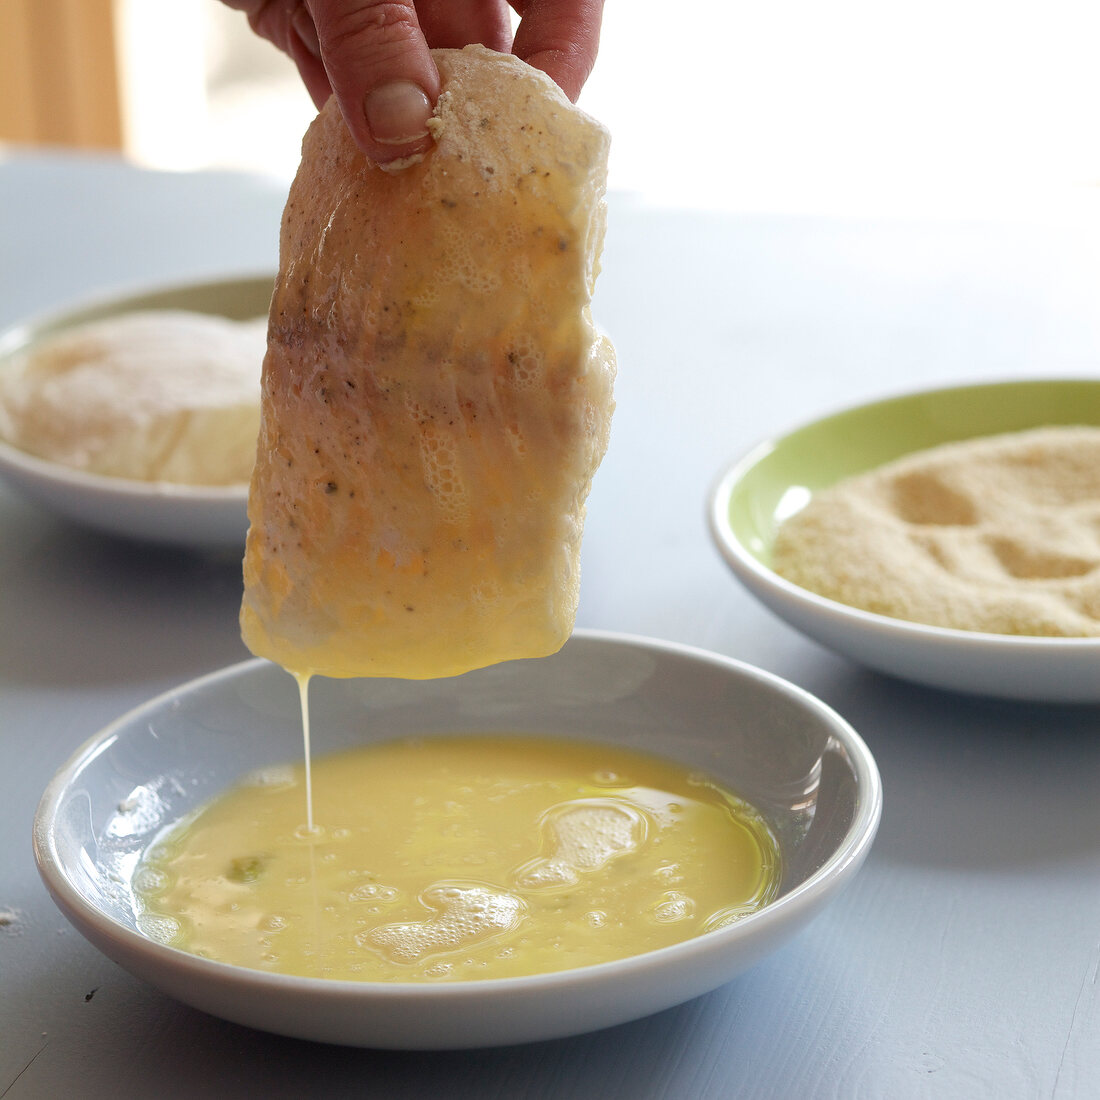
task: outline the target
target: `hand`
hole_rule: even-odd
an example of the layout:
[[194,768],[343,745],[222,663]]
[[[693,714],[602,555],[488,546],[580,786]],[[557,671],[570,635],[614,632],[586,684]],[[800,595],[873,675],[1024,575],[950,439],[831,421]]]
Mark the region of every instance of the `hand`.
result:
[[368,157],[381,164],[426,151],[431,143],[426,124],[440,91],[440,77],[429,52],[432,47],[460,47],[475,42],[500,52],[510,52],[550,75],[573,101],[577,98],[595,62],[604,0],[511,0],[521,19],[513,41],[507,0],[224,0],[229,6],[245,12],[253,29],[288,54],[295,61],[308,91],[319,108],[334,93],[351,134]]

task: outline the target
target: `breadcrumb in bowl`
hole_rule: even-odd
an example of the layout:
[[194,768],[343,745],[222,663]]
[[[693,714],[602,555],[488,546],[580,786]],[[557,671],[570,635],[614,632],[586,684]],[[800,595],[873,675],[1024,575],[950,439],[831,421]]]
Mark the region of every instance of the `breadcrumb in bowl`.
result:
[[779,525],[803,509],[814,494],[844,479],[862,474],[915,452],[964,440],[1047,427],[1100,424],[1100,379],[1051,379],[986,383],[913,393],[843,410],[760,444],[722,473],[709,495],[709,524],[717,547],[739,580],[768,608],[813,640],[875,670],[909,680],[960,692],[1048,702],[1095,702],[1100,700],[1100,638],[997,633],[913,622],[852,606],[804,588],[775,572],[773,554]]

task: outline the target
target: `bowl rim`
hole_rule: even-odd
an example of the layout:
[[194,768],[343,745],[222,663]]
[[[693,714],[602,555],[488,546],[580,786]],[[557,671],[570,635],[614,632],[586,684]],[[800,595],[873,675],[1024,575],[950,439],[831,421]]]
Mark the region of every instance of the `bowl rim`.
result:
[[[996,646],[1020,650],[1036,646],[1050,651],[1100,649],[1100,637],[1072,636],[1014,635],[939,626],[886,616],[837,601],[806,589],[784,578],[759,559],[735,533],[728,516],[734,490],[751,471],[790,438],[807,429],[853,413],[864,412],[906,401],[940,395],[948,397],[1012,387],[1019,388],[1091,384],[1100,392],[1100,377],[1062,375],[1050,378],[1010,378],[909,390],[846,405],[762,438],[721,469],[707,495],[706,518],[713,539],[726,562],[741,577],[782,593],[787,599],[812,607],[824,614],[850,622],[866,632],[895,635],[899,634],[953,645],[963,649]],[[981,432],[958,439],[979,438],[992,433]]]
[[855,729],[827,704],[796,684],[738,659],[690,645],[613,631],[578,628],[571,637],[608,646],[624,646],[709,663],[772,688],[813,713],[839,742],[856,781],[856,796],[852,819],[836,849],[803,882],[733,925],[647,952],[612,961],[559,971],[512,977],[460,980],[437,985],[409,982],[368,982],[270,973],[202,957],[152,939],[118,921],[87,901],[73,886],[56,850],[54,826],[61,800],[82,768],[116,741],[121,729],[183,694],[197,692],[216,682],[245,676],[273,664],[262,658],[251,658],[208,673],[163,692],[127,711],[86,740],[54,774],[41,797],[33,817],[32,844],[36,865],[49,892],[66,916],[80,927],[94,927],[102,938],[203,980],[228,982],[257,991],[281,990],[347,1000],[380,997],[388,1000],[461,999],[476,994],[542,990],[600,981],[608,974],[625,977],[661,962],[716,950],[726,940],[749,940],[775,923],[808,921],[817,905],[861,866],[873,842],[881,818],[883,802],[882,780],[872,753]]
[[[74,296],[68,302],[41,308],[4,326],[0,331],[0,359],[5,358],[37,339],[37,333],[43,330],[64,329],[93,319],[106,311],[116,312],[133,308],[132,303],[153,299],[170,297],[192,292],[270,280],[273,288],[277,275],[274,268],[251,267],[233,271],[223,271],[205,276],[182,277],[153,282],[129,281],[98,289],[92,292]],[[169,306],[145,306],[140,308],[177,308]]]

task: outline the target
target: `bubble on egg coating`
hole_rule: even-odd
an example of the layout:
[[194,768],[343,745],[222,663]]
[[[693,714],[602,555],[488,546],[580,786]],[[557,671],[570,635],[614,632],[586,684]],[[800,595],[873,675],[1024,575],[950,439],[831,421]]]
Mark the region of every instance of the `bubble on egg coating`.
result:
[[419,900],[433,915],[423,920],[386,924],[359,934],[355,940],[361,946],[378,951],[393,963],[408,965],[418,963],[429,956],[455,950],[486,941],[516,928],[526,914],[526,905],[520,897],[495,887],[483,884],[445,881],[433,885],[421,894]]
[[453,443],[443,433],[427,426],[421,433],[421,457],[426,482],[442,515],[455,523],[468,512],[468,502],[466,488],[458,467],[457,454]]
[[455,282],[474,294],[489,295],[499,290],[502,284],[502,276],[500,270],[477,261],[476,254],[492,254],[492,250],[486,249],[481,238],[468,230],[464,233],[460,227],[444,222],[439,227],[438,233],[442,245],[439,278],[440,283]]
[[612,860],[640,849],[645,841],[648,830],[646,817],[638,808],[622,799],[577,799],[551,808],[542,818],[540,827],[543,855],[522,865],[513,874],[514,881],[520,888],[530,890],[550,889],[576,884],[582,875],[599,870]]
[[704,933],[712,932],[736,923],[745,917],[757,911],[759,906],[755,904],[745,904],[726,907],[716,911],[709,916],[703,924],[702,929]]
[[695,915],[695,903],[693,899],[678,891],[668,891],[660,897],[653,911],[654,919],[661,923],[672,923],[689,919]]
[[545,353],[529,332],[518,332],[506,350],[505,357],[509,367],[509,379],[512,385],[519,389],[532,389],[544,384],[545,374]]
[[142,934],[155,941],[165,944],[169,944],[183,933],[183,926],[182,922],[168,915],[149,913],[142,913],[136,919],[137,927]]
[[153,896],[166,890],[172,883],[171,877],[167,872],[155,867],[147,865],[138,870],[133,879],[133,884],[136,891],[145,896]]
[[399,897],[400,891],[393,887],[371,882],[360,885],[350,892],[348,896],[349,901],[356,902],[386,902],[395,900]]

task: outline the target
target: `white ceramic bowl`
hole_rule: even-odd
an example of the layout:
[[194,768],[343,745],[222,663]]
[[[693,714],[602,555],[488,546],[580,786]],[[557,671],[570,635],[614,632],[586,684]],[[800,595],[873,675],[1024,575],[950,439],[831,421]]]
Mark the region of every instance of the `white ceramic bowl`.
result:
[[41,875],[60,908],[85,936],[119,964],[180,1000],[226,1019],[279,1033],[335,1043],[392,1048],[464,1048],[537,1040],[589,1031],[647,1015],[721,986],[798,931],[852,878],[867,854],[879,821],[882,796],[877,768],[865,744],[840,717],[800,688],[722,656],[650,640],[579,631],[556,656],[508,663],[448,680],[320,680],[310,689],[315,752],[419,733],[500,732],[571,736],[622,744],[707,770],[766,813],[780,843],[784,874],[777,899],[739,923],[661,950],[606,964],[538,976],[434,985],[355,982],[281,976],[206,960],[148,939],[137,930],[130,879],[141,853],[161,830],[257,767],[301,758],[297,688],[285,671],[253,660],[195,681],[142,706],[90,739],[56,775],[41,800],[34,826],[34,847]]
[[1100,378],[985,383],[914,393],[844,410],[760,444],[722,473],[709,497],[709,525],[717,546],[738,579],[767,607],[810,638],[866,666],[912,681],[963,692],[1034,701],[1075,703],[1100,701],[1100,638],[1027,637],[947,629],[887,617],[835,602],[790,583],[770,569],[771,549],[778,524],[808,501],[814,491],[907,454],[957,440],[1048,425],[1100,424]]
[[[108,477],[77,470],[30,455],[0,440],[0,476],[22,495],[73,521],[110,533],[157,543],[196,546],[243,546],[247,523],[247,484],[202,487]],[[0,371],[40,341],[71,327],[136,310],[155,309],[183,309],[243,320],[267,315],[274,276],[257,274],[117,293],[24,322],[0,332]]]

